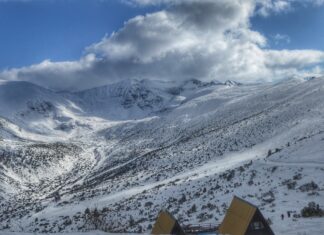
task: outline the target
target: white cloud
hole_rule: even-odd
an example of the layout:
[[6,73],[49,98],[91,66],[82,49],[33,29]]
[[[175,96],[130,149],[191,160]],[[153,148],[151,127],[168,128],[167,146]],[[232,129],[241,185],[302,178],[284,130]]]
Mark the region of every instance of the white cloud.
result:
[[[256,8],[256,13],[265,16],[271,15],[269,14],[273,13],[277,13],[285,11],[288,11],[293,9],[295,5],[312,5],[319,6],[324,4],[324,0],[253,0],[254,4],[256,4],[257,10]],[[174,5],[181,4],[185,2],[199,2],[199,0],[123,0],[123,1],[132,5],[146,6],[147,5],[154,5],[169,4]],[[219,0],[214,0],[215,3]]]
[[263,16],[267,16],[271,14],[272,13],[277,13],[285,11],[288,11],[292,9],[292,2],[289,0],[257,0],[257,8],[256,13],[261,15]]
[[319,6],[324,4],[324,0],[255,0],[257,5],[257,8],[256,13],[261,15],[264,16],[268,16],[272,14],[273,13],[277,13],[290,11],[300,6],[309,6],[307,5]]
[[277,34],[273,36],[274,42],[276,45],[285,44],[289,44],[291,41],[290,37],[288,35],[282,34],[277,33]]
[[[7,80],[24,80],[29,81],[42,86],[53,89],[62,90],[69,90],[82,89],[87,87],[92,86],[92,81],[95,80],[95,74],[93,71],[93,66],[100,61],[93,54],[89,54],[78,61],[52,62],[50,60],[46,60],[39,64],[34,65],[27,67],[2,71],[0,78]],[[101,78],[98,80],[102,80]]]
[[282,50],[278,51],[274,50],[270,50],[264,52],[267,58],[266,64],[270,67],[273,68],[302,68],[306,66],[304,65],[313,65],[317,64],[322,63],[324,62],[324,52],[312,50]]
[[308,73],[319,72],[324,60],[323,52],[306,50],[292,51],[285,50],[281,51],[267,49],[267,39],[260,33],[252,30],[250,26],[250,18],[266,4],[281,11],[285,8],[283,2],[289,3],[292,1],[242,0],[160,0],[156,1],[148,0],[132,0],[132,4],[170,4],[164,10],[131,19],[120,29],[111,35],[105,37],[99,42],[89,46],[86,50],[86,56],[79,61],[65,62],[54,62],[46,61],[37,65],[1,72],[0,77],[7,79],[17,79],[26,80],[58,90],[67,89],[77,90],[105,84],[116,80],[138,78],[181,80],[180,79],[196,78],[206,80],[216,79],[223,80],[231,79],[243,82],[266,81],[279,79],[300,74],[304,75]]

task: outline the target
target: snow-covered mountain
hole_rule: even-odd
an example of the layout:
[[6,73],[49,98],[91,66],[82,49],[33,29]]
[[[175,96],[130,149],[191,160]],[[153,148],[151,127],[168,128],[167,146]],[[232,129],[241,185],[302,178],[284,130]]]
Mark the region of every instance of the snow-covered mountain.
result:
[[[277,83],[246,85],[230,81],[224,82],[203,82],[194,79],[177,83],[146,80],[132,80],[74,93],[59,93],[25,82],[0,82],[0,230],[37,232],[84,231],[92,228],[86,219],[85,208],[97,208],[105,225],[105,229],[113,232],[122,231],[149,231],[160,209],[167,208],[184,224],[193,223],[220,223],[233,195],[238,195],[258,205],[266,216],[272,220],[276,234],[297,234],[297,232],[310,231],[314,234],[320,234],[324,230],[322,219],[299,218],[300,210],[312,201],[324,207],[324,78],[292,79]],[[287,218],[282,222],[280,216],[290,210],[296,218]]]

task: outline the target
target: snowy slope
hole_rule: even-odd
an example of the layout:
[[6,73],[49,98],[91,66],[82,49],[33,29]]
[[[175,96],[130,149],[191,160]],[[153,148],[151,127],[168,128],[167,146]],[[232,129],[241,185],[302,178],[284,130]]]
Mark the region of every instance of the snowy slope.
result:
[[53,135],[58,135],[60,130],[64,129],[63,126],[67,126],[74,117],[75,113],[79,113],[81,110],[70,101],[62,97],[56,93],[47,89],[38,86],[31,83],[18,81],[14,81],[10,82],[0,82],[0,117],[4,118],[20,127],[21,131],[25,130],[34,133],[32,134]]
[[[167,208],[184,224],[195,223],[220,223],[233,195],[241,196],[259,206],[267,217],[272,220],[275,232],[279,234],[297,234],[307,230],[319,235],[324,229],[321,219],[288,218],[281,222],[280,215],[291,210],[297,217],[302,208],[312,201],[324,206],[323,192],[324,188],[324,78],[297,80],[293,79],[274,84],[243,85],[230,81],[223,84],[218,82],[205,83],[195,80],[178,83],[145,80],[141,81],[127,81],[74,93],[56,93],[27,83],[0,83],[1,105],[0,122],[0,230],[33,232],[85,231],[92,228],[85,221],[85,208],[98,208],[105,223],[105,229],[112,232],[129,231],[143,232],[149,230],[160,209]],[[54,201],[55,193],[60,194],[60,200]],[[15,99],[13,94],[20,94],[19,99]]]
[[146,118],[144,117],[156,115],[156,112],[178,106],[181,102],[187,98],[186,95],[190,95],[192,91],[204,87],[210,87],[218,85],[226,85],[216,82],[206,83],[194,79],[184,82],[170,82],[150,80],[127,80],[113,84],[82,91],[72,94],[74,95],[69,94],[68,97],[73,100],[87,112],[109,120],[124,120]]

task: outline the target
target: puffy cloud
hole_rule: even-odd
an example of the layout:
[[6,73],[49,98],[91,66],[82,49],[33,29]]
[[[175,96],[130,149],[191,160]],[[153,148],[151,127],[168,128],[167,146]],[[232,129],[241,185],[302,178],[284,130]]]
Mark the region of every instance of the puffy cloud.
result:
[[[2,71],[0,75],[0,78],[7,80],[26,80],[45,87],[58,90],[69,90],[82,89],[92,85],[93,80],[95,80],[94,65],[99,62],[99,58],[97,60],[93,54],[89,54],[78,61],[52,62],[50,60],[46,60],[39,64],[37,64],[27,67]],[[102,80],[101,78],[98,80]]]
[[266,81],[279,79],[300,74],[304,75],[308,73],[319,72],[324,61],[323,52],[306,50],[296,51],[279,51],[267,49],[267,39],[258,32],[252,30],[250,26],[250,18],[265,5],[270,3],[268,10],[276,1],[279,10],[280,1],[256,0],[157,0],[132,0],[132,4],[169,4],[164,10],[142,16],[138,16],[126,22],[123,27],[109,36],[104,37],[101,41],[90,46],[86,49],[85,56],[78,61],[64,62],[54,62],[46,61],[40,64],[22,68],[3,71],[0,76],[5,79],[18,79],[31,81],[38,84],[58,90],[78,90],[101,85],[122,79],[139,78],[181,80],[191,78],[210,80],[214,79],[221,80],[231,79],[243,82]]
[[[324,0],[252,0],[256,7],[256,13],[265,16],[271,15],[269,14],[273,13],[277,13],[294,9],[295,4],[296,5],[312,5],[319,6],[324,4]],[[151,5],[162,5],[160,4],[172,5],[181,4],[185,2],[199,2],[199,0],[122,0],[132,5],[138,5],[142,6]],[[219,0],[213,0],[216,2]],[[251,0],[246,0],[249,1]]]
[[180,5],[177,5],[168,10],[161,11],[143,16],[139,16],[132,19],[127,22],[122,29],[108,37],[105,38],[100,42],[89,47],[87,51],[103,54],[110,59],[131,59],[145,61],[165,56],[169,52],[182,52],[190,48],[201,45],[203,41],[208,39],[211,41],[220,40],[223,35],[224,31],[241,27],[246,28],[248,23],[249,16],[252,12],[251,4],[246,1],[236,1],[220,0],[216,1],[204,0],[199,2],[195,1],[188,1]]
[[286,50],[276,51],[274,50],[264,51],[267,60],[266,64],[271,68],[302,68],[306,66],[304,65],[313,65],[317,64],[322,63],[324,62],[324,52],[312,50],[292,50],[294,51]]

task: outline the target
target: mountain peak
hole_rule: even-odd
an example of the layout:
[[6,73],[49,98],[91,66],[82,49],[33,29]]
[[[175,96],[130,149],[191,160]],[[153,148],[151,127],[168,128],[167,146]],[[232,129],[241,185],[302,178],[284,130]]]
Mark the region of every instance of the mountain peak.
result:
[[224,82],[224,85],[229,86],[239,86],[243,84],[238,82],[237,82],[233,80],[228,80]]

